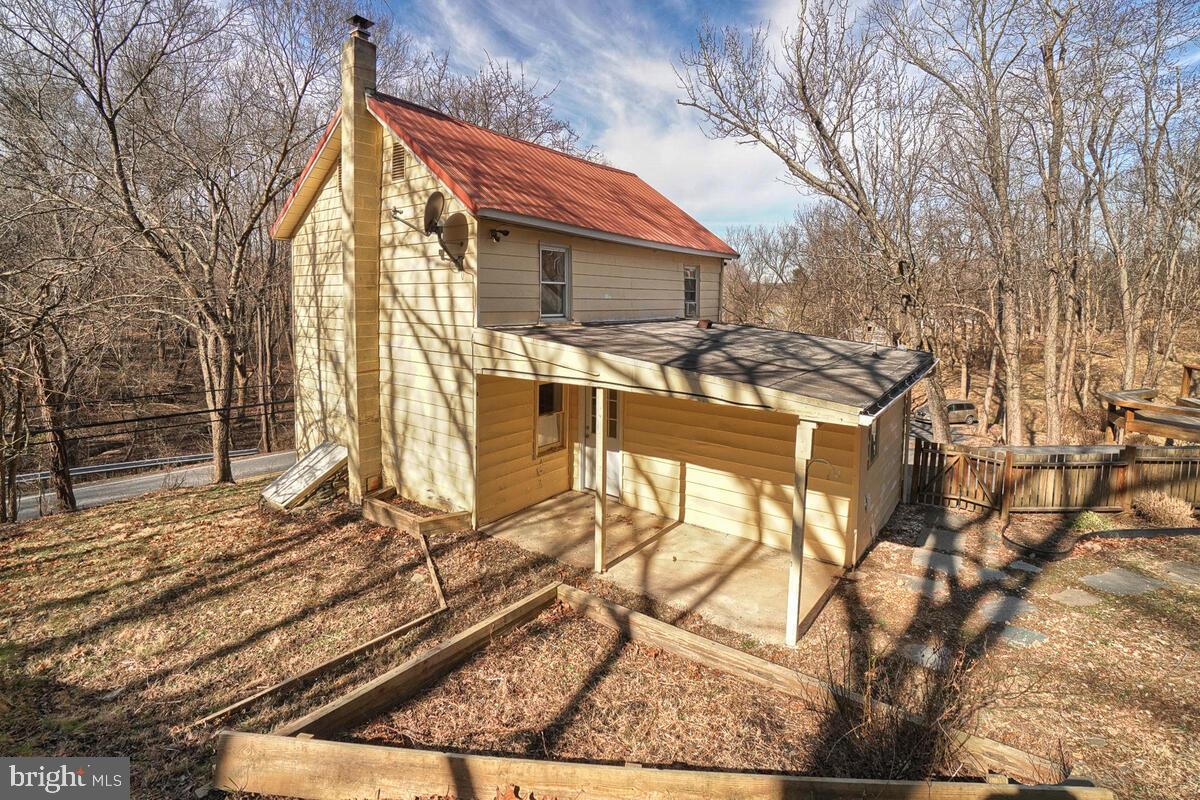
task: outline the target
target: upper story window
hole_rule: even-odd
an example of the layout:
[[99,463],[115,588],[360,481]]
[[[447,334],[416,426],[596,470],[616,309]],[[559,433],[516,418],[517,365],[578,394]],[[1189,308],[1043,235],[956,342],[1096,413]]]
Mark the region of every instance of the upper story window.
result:
[[684,267],[684,317],[688,319],[698,319],[699,267],[691,267]]
[[540,250],[540,316],[544,319],[565,319],[569,312],[569,301],[570,263],[569,252],[567,248],[548,245],[541,245]]

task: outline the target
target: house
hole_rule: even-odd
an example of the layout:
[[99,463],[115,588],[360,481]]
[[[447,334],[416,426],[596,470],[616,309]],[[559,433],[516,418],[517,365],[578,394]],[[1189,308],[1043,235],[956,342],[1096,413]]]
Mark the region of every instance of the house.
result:
[[629,544],[615,532],[631,514],[757,543],[787,563],[778,583],[787,615],[771,622],[793,643],[843,569],[854,565],[900,500],[910,389],[934,364],[928,353],[720,323],[722,270],[735,251],[635,175],[511,138],[374,91],[376,53],[364,20],[356,16],[342,55],[342,104],[274,225],[273,237],[291,242],[295,320],[295,440],[301,454],[324,440],[342,441],[349,452],[349,491],[353,501],[386,487],[427,505],[468,511],[476,527],[542,519],[561,506],[578,523],[582,506],[595,570],[606,570]]

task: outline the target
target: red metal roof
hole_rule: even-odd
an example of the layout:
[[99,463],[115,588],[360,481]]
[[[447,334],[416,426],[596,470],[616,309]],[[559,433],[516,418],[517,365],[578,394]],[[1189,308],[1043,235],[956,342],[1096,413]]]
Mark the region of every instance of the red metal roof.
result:
[[543,146],[515,139],[399,99],[377,94],[369,97],[368,108],[396,135],[400,137],[475,215],[490,210],[681,248],[734,256],[736,251],[633,173],[574,157]]

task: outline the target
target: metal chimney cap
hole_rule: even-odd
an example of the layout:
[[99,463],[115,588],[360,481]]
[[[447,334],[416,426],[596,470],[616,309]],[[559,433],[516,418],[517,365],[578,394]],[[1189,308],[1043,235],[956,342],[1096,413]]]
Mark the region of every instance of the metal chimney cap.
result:
[[354,32],[362,32],[364,33],[376,23],[360,15],[356,14],[349,17],[346,21],[354,28]]

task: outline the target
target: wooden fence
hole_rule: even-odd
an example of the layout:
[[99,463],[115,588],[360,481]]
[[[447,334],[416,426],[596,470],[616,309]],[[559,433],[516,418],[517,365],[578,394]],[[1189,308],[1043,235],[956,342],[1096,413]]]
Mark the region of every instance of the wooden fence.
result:
[[1133,497],[1140,491],[1160,490],[1200,507],[1200,447],[1106,446],[975,447],[939,444],[918,439],[915,447],[908,501],[960,509],[998,509],[1004,517],[1013,512],[1047,512],[1084,510],[1115,511],[1128,510]]

